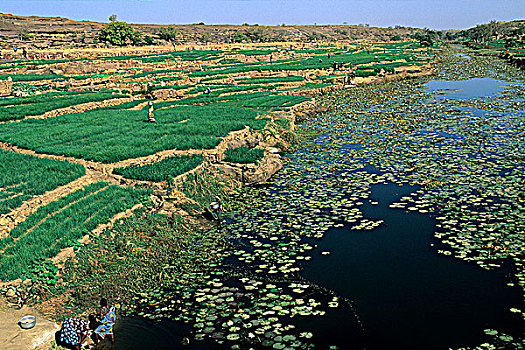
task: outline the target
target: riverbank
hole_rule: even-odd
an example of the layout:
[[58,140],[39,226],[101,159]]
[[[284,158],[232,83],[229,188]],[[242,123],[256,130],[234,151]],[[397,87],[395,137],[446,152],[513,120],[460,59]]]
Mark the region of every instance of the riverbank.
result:
[[[212,201],[219,197],[227,207],[233,189],[244,183],[263,183],[282,167],[282,160],[279,154],[292,146],[296,136],[292,133],[296,116],[303,117],[316,109],[314,102],[295,107],[290,114],[279,112],[277,120],[288,119],[287,128],[267,128],[255,133],[249,130],[235,132],[226,137],[216,149],[208,153],[213,159],[211,167],[205,166],[177,178],[171,183],[156,184],[153,193],[153,204],[133,209],[128,217],[118,218],[106,234],[99,229],[96,235],[89,235],[89,244],[84,247],[70,248],[65,257],[71,259],[60,262],[59,286],[44,289],[45,300],[41,307],[47,315],[59,320],[68,315],[86,315],[97,303],[97,295],[108,295],[121,306],[123,312],[141,312],[149,317],[163,317],[157,313],[148,313],[140,310],[175,300],[174,296],[167,297],[167,291],[159,291],[159,284],[165,289],[178,290],[177,296],[185,298],[190,286],[209,284],[208,265],[217,263],[232,246],[227,232],[206,231],[210,224],[201,215]],[[258,165],[236,165],[222,162],[226,149],[246,146],[253,149],[254,145],[265,150],[265,155]],[[137,258],[137,252],[148,250],[148,254]],[[381,82],[377,79],[367,79],[368,83]],[[139,298],[134,294],[138,289],[142,292]],[[139,307],[129,307],[129,303],[137,303]],[[130,227],[138,228],[141,232],[135,233]],[[200,237],[193,237],[190,232],[197,232]],[[297,305],[301,313],[309,313]],[[127,184],[127,179],[116,178]],[[150,266],[152,260],[159,266]],[[141,271],[132,271],[139,267]],[[134,184],[145,185],[135,181]]]
[[[60,328],[58,324],[45,318],[37,309],[25,306],[19,310],[15,310],[3,301],[0,305],[0,348],[7,350],[48,350],[52,341],[55,339],[55,333]],[[27,315],[33,315],[37,317],[37,323],[34,329],[28,330],[21,329],[17,324],[19,319]]]

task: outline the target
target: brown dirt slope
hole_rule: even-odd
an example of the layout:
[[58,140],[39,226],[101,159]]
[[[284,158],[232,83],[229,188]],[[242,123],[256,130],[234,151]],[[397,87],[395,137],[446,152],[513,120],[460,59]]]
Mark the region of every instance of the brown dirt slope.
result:
[[[292,25],[270,26],[248,25],[172,25],[179,33],[176,38],[177,43],[199,43],[204,33],[207,37],[207,41],[211,43],[231,43],[233,35],[238,32],[243,33],[249,38],[248,42],[288,42],[341,41],[355,41],[359,40],[386,41],[397,35],[405,38],[419,29],[402,27],[390,28],[380,28],[363,25]],[[81,21],[75,21],[59,17],[27,17],[0,13],[0,49],[10,49],[14,47],[23,47],[44,49],[51,48],[75,48],[105,46],[93,42],[104,23]],[[152,37],[157,45],[167,43],[159,38],[159,30],[166,25],[142,24],[133,26],[144,34]]]
[[[49,349],[49,345],[54,338],[54,334],[60,327],[55,323],[49,320],[43,318],[41,313],[35,309],[24,306],[21,310],[17,310],[9,307],[0,300],[0,349],[7,350],[18,350]],[[18,320],[26,315],[32,315],[37,316],[37,322],[34,328],[27,330],[22,329],[17,325]]]

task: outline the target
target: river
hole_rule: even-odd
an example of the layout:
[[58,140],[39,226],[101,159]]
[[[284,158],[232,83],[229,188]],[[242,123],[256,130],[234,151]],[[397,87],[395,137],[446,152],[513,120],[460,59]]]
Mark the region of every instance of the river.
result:
[[[264,346],[275,349],[300,348],[381,349],[442,349],[478,346],[485,343],[511,347],[523,340],[524,322],[523,234],[525,226],[523,198],[525,134],[523,74],[501,61],[455,50],[441,63],[433,80],[395,83],[378,86],[367,86],[329,96],[323,102],[332,110],[306,122],[300,127],[314,134],[301,150],[286,156],[284,168],[267,188],[245,190],[250,209],[234,213],[228,222],[233,248],[223,252],[225,267],[215,267],[208,284],[184,300],[194,305],[183,310],[193,319],[190,348],[244,348]],[[177,323],[146,324],[134,319],[126,319],[116,349],[170,348],[182,338],[186,328]],[[145,334],[133,347],[134,334],[141,328],[149,330],[156,343],[149,343]],[[219,344],[194,342],[195,337],[219,339]]]

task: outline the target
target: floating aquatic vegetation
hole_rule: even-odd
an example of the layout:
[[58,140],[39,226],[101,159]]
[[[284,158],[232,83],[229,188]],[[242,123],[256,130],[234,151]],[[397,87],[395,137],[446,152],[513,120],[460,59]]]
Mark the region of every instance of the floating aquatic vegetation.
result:
[[[446,246],[436,252],[473,262],[487,269],[497,268],[503,259],[511,259],[517,268],[512,281],[525,289],[524,249],[525,241],[525,161],[525,129],[523,104],[524,89],[518,84],[506,85],[501,93],[481,98],[464,100],[438,98],[433,92],[422,89],[425,80],[364,87],[326,97],[322,102],[334,110],[309,120],[302,127],[318,135],[309,140],[304,148],[285,158],[285,165],[270,187],[254,187],[241,190],[228,203],[232,210],[227,225],[219,229],[230,242],[214,250],[220,261],[199,275],[202,282],[196,288],[183,286],[143,300],[146,316],[168,315],[193,324],[195,340],[212,339],[239,348],[239,344],[259,344],[273,349],[308,348],[315,342],[315,330],[298,330],[294,323],[294,317],[321,317],[333,309],[346,305],[353,309],[350,301],[301,278],[302,264],[315,254],[326,255],[330,252],[316,251],[316,243],[332,227],[348,227],[348,232],[372,230],[383,223],[382,218],[365,218],[360,208],[366,202],[377,204],[370,196],[372,184],[390,183],[419,185],[414,192],[388,205],[393,209],[432,214],[438,222],[435,234]],[[522,74],[496,60],[476,57],[468,60],[451,55],[437,73],[440,79],[467,79],[487,76],[504,81],[522,79]],[[495,342],[514,343],[516,339],[497,330],[488,329],[484,332]]]

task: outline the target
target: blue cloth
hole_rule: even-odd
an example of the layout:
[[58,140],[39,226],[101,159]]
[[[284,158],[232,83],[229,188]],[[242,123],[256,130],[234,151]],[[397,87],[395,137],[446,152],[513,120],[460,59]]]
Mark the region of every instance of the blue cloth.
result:
[[102,339],[107,335],[113,334],[113,327],[115,322],[116,316],[114,307],[111,307],[104,317],[101,321],[101,325],[95,330],[95,333],[101,336]]

